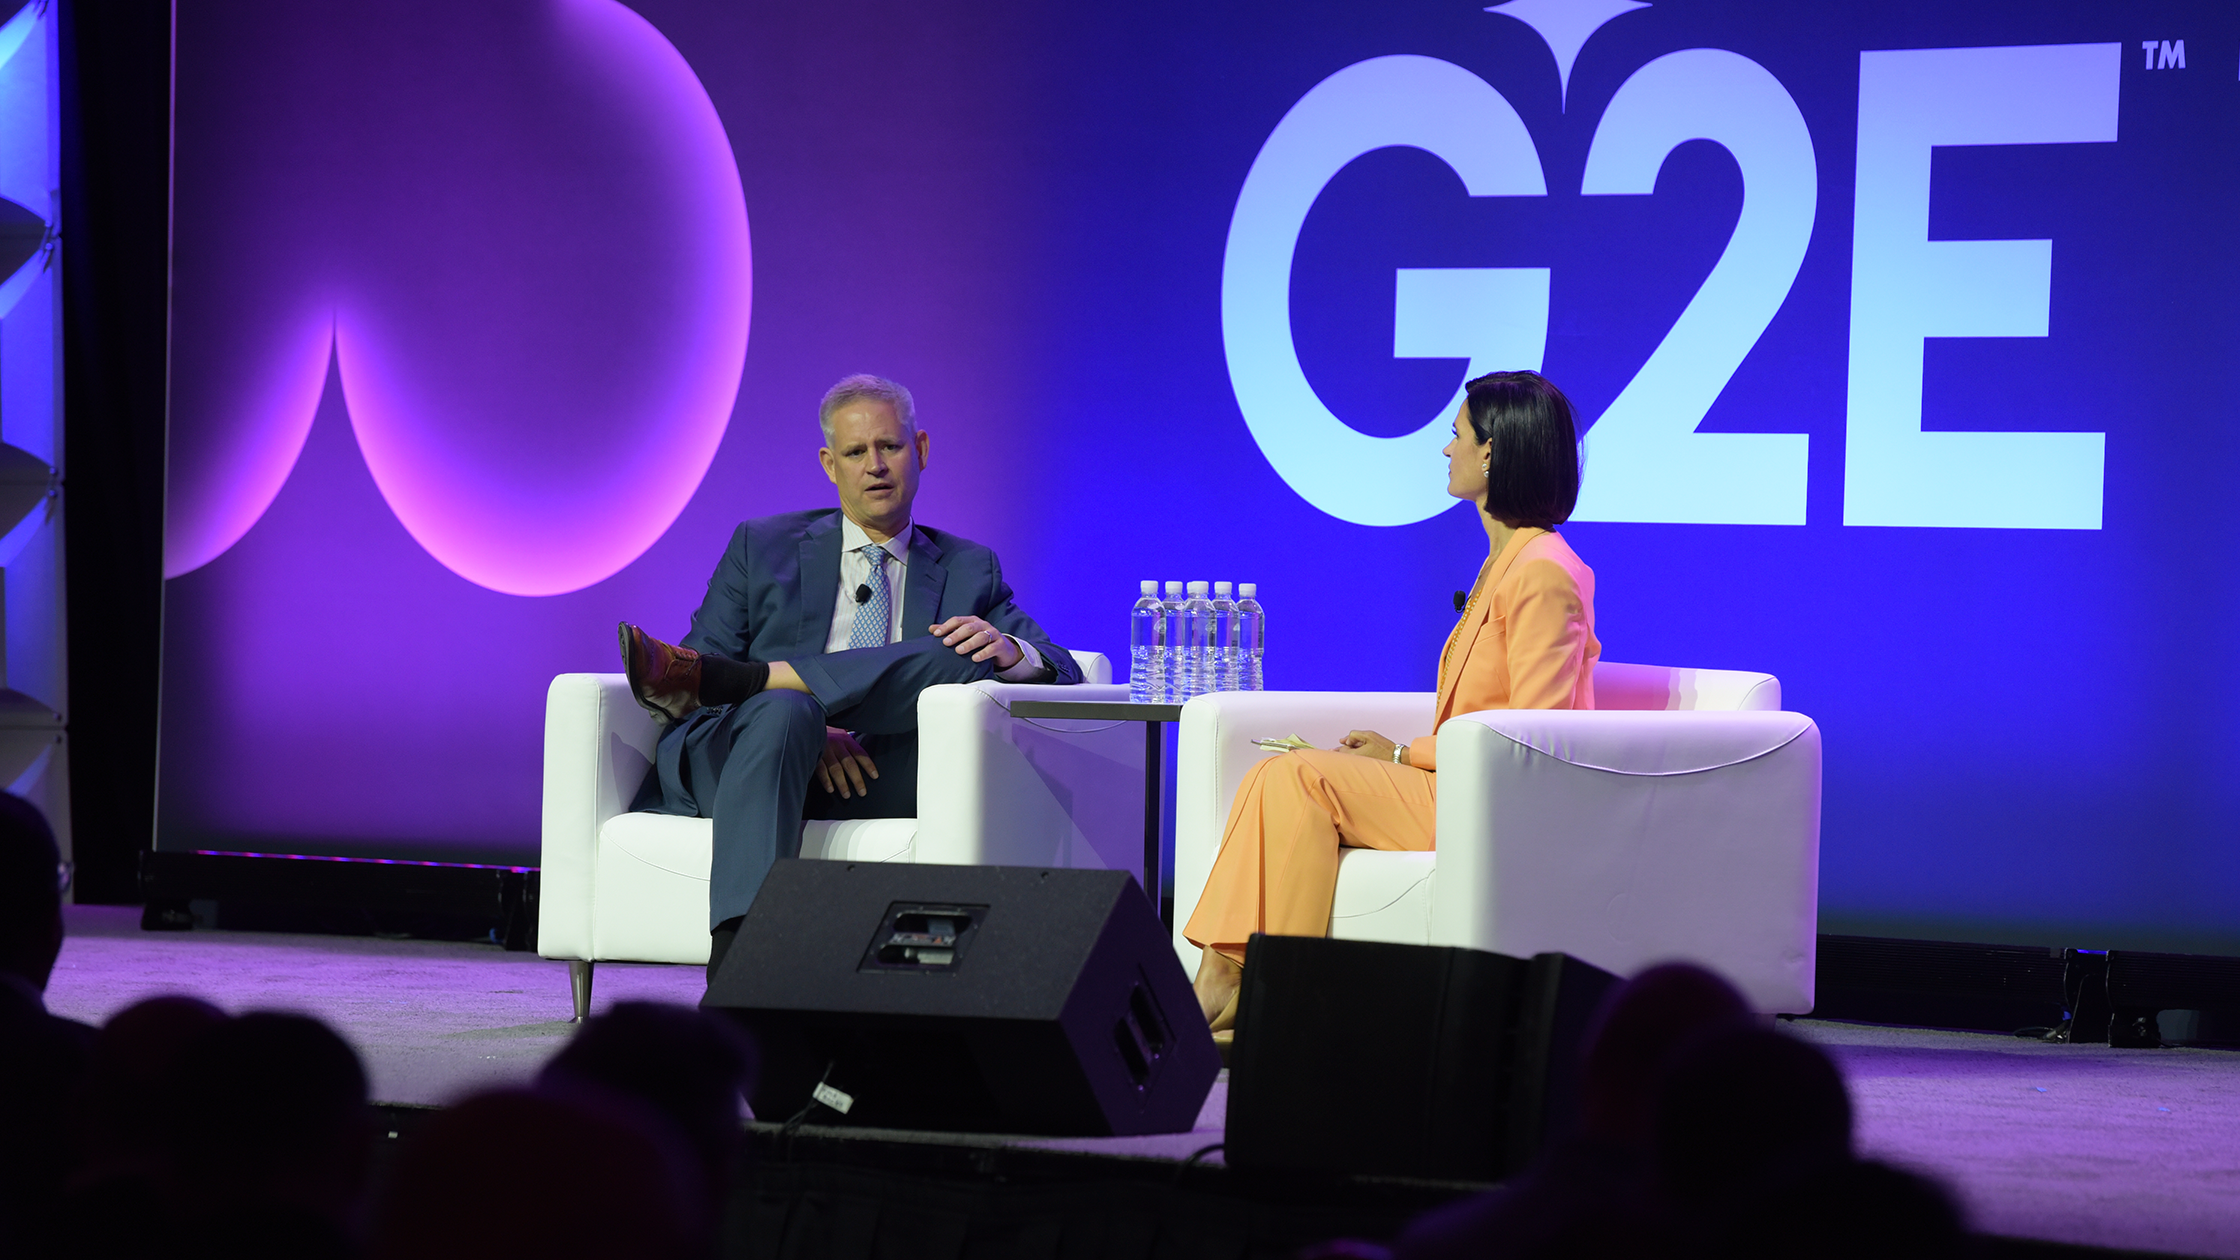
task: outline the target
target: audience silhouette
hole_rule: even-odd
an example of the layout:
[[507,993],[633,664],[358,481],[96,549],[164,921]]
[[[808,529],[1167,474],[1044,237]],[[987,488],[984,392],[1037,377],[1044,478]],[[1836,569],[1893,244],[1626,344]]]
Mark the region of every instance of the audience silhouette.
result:
[[88,1026],[49,1014],[43,996],[65,937],[61,903],[69,878],[51,829],[38,809],[15,795],[0,793],[0,1134],[7,1135],[0,1143],[0,1254],[33,1255],[50,1248],[55,1202],[63,1188],[69,1145],[69,1107],[92,1050],[96,1032]]
[[163,1201],[170,1189],[174,1084],[185,1049],[197,1038],[228,1019],[218,1008],[193,997],[174,995],[144,1000],[115,1015],[101,1030],[80,1093],[77,1170],[67,1202],[67,1216],[72,1222],[70,1252],[89,1257],[150,1255],[168,1249],[173,1233]]
[[1669,964],[1646,969],[1611,995],[1589,1029],[1580,1076],[1579,1130],[1556,1138],[1543,1160],[1525,1175],[1500,1188],[1422,1218],[1394,1244],[1394,1253],[1409,1260],[1459,1260],[1463,1257],[1558,1255],[1584,1245],[1586,1234],[1611,1228],[1611,1205],[1641,1202],[1653,1186],[1653,1141],[1659,1085],[1674,1054],[1696,1037],[1747,1026],[1751,1015],[1743,997],[1721,977],[1692,965]]
[[143,1000],[112,1017],[98,1034],[82,1091],[80,1119],[81,1181],[119,1173],[152,1176],[162,1166],[161,1149],[167,1129],[170,1084],[183,1051],[193,1039],[227,1019],[217,1007],[191,996],[171,995]]
[[589,1021],[538,1076],[539,1092],[564,1096],[588,1094],[636,1103],[656,1122],[666,1126],[692,1158],[696,1172],[696,1198],[702,1211],[704,1232],[712,1234],[727,1199],[744,1144],[742,1099],[751,1090],[756,1066],[755,1051],[743,1032],[728,1020],[688,1008],[648,1002],[622,1002]]
[[646,1111],[578,1092],[566,1095],[512,1089],[476,1096],[443,1111],[406,1140],[375,1213],[370,1251],[375,1260],[681,1260],[706,1253],[697,1175],[682,1143],[650,1119]]
[[1742,997],[1723,979],[1695,965],[1669,964],[1648,969],[1612,994],[1590,1030],[1582,1064],[1579,1129],[1556,1138],[1535,1168],[1507,1185],[1418,1219],[1389,1249],[1395,1260],[1530,1257],[1958,1255],[1966,1242],[1960,1212],[1933,1182],[1853,1156],[1851,1104],[1839,1071],[1822,1050],[1806,1041],[1757,1025]]
[[167,1090],[169,1193],[172,1221],[186,1239],[212,1254],[315,1257],[350,1254],[373,1138],[365,1075],[356,1053],[326,1025],[303,1015],[254,1011],[213,1026],[188,1042],[174,1064]]
[[[744,1201],[742,1102],[757,1069],[753,1045],[731,1021],[689,1008],[624,1002],[588,1022],[527,1088],[483,1093],[438,1112],[402,1143],[374,1191],[375,1128],[364,1068],[348,1043],[315,1018],[271,1011],[230,1016],[191,996],[154,997],[118,1013],[100,1032],[47,1013],[43,995],[63,941],[62,898],[69,874],[43,817],[24,800],[0,794],[0,1254],[401,1260],[693,1260],[745,1235],[724,1221],[726,1205]],[[1855,1155],[1851,1103],[1837,1066],[1813,1043],[1760,1024],[1735,988],[1707,970],[1679,963],[1649,968],[1618,989],[1595,1018],[1584,1052],[1576,1131],[1557,1136],[1537,1165],[1508,1184],[1420,1218],[1391,1245],[1340,1239],[1308,1254],[1398,1260],[1499,1260],[1504,1257],[1961,1257],[1969,1240],[1960,1210],[1934,1181]]]
[[684,1007],[625,1002],[589,1022],[541,1073],[536,1089],[487,1093],[446,1109],[405,1142],[375,1203],[367,1195],[374,1132],[364,1071],[354,1051],[323,1023],[301,1015],[258,1011],[233,1018],[190,996],[146,1000],[116,1015],[95,1040],[77,1097],[74,1144],[58,1119],[42,1143],[9,1142],[9,1150],[51,1169],[78,1168],[63,1207],[70,1233],[17,1236],[40,1244],[19,1254],[58,1254],[94,1260],[163,1254],[190,1257],[473,1257],[477,1260],[647,1257],[666,1260],[711,1255],[744,1145],[742,1099],[755,1067],[751,1043],[728,1021]]
[[1684,1240],[1679,1254],[1739,1258],[1806,1254],[1818,1257],[1957,1257],[1965,1248],[1965,1228],[1953,1202],[1925,1178],[1854,1156],[1851,1104],[1840,1073],[1824,1052],[1808,1042],[1772,1030],[1749,1028],[1699,1038],[1674,1057],[1654,1121],[1658,1200],[1641,1220],[1659,1234]]
[[89,1259],[148,1255],[323,1258],[355,1256],[374,1133],[365,1075],[355,1051],[325,1024],[303,1015],[258,1011],[230,1018],[196,999],[173,996],[145,1000],[114,1017],[100,1034],[77,1104],[77,1170],[64,1204],[71,1228],[55,1251]]

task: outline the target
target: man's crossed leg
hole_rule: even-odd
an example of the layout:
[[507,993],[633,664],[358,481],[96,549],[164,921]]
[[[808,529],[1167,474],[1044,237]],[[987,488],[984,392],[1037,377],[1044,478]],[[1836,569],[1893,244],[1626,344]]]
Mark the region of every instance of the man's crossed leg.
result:
[[[939,637],[921,637],[881,646],[812,656],[791,667],[803,690],[768,684],[735,701],[721,696],[722,678],[700,699],[721,700],[690,712],[663,738],[683,740],[682,754],[647,779],[635,808],[713,819],[715,840],[710,889],[711,977],[776,859],[799,855],[803,817],[914,817],[916,810],[916,711],[918,694],[928,686],[992,678],[996,665],[961,655]],[[808,799],[825,747],[827,726],[858,732],[880,771],[870,791],[853,797]]]

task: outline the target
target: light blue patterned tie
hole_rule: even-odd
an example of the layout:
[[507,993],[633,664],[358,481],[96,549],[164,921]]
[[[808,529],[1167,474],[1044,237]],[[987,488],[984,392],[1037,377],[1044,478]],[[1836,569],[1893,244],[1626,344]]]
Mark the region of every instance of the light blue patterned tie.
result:
[[888,641],[892,607],[890,588],[884,566],[889,554],[879,544],[869,544],[859,551],[869,564],[870,572],[865,584],[870,588],[871,595],[868,600],[857,605],[849,643],[849,648],[866,648],[884,646]]

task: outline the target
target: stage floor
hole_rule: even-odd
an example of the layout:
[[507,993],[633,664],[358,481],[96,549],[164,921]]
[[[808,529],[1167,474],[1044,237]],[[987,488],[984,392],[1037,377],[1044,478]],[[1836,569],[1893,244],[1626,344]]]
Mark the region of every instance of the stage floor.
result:
[[[1845,1069],[1857,1110],[1861,1147],[1869,1153],[1937,1175],[1959,1190],[1979,1229],[2012,1237],[2240,1260],[2240,1053],[2048,1045],[2009,1037],[1800,1020],[1790,1027],[1829,1048]],[[304,1011],[329,1021],[356,1045],[366,1062],[377,1101],[437,1106],[480,1087],[526,1082],[570,1033],[566,966],[487,945],[230,932],[142,933],[135,908],[71,907],[68,940],[47,995],[51,1010],[96,1024],[141,998],[174,991],[197,994],[229,1010],[272,1008]],[[1219,1139],[1226,1087],[1217,1085],[1192,1133],[1140,1139],[933,1139],[954,1144],[1001,1144],[1175,1161]],[[696,1003],[703,985],[699,968],[601,963],[595,988],[596,1008],[627,998]]]

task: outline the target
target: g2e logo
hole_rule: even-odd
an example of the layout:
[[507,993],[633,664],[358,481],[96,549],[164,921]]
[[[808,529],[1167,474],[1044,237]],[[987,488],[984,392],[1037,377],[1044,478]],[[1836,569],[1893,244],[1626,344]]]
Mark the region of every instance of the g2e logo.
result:
[[[1922,343],[1928,337],[2047,336],[2052,242],[1928,240],[1929,173],[1934,146],[2115,141],[2120,43],[1861,52],[1846,428],[1844,523],[1853,525],[2099,529],[2101,522],[2104,434],[1921,431]],[[1672,150],[1698,138],[1724,146],[1742,172],[1743,206],[1721,257],[1655,350],[1592,427],[1577,520],[1704,524],[1804,524],[1809,436],[1803,433],[1698,433],[1695,429],[1783,304],[1806,253],[1818,209],[1817,152],[1792,94],[1760,64],[1731,51],[1696,47],[1655,58],[1626,78],[1596,123],[1582,177],[1584,196],[1647,196]],[[1547,195],[1536,142],[1501,91],[1469,71],[1439,58],[1394,54],[1351,64],[1311,88],[1280,121],[1249,169],[1233,213],[1222,269],[1222,329],[1232,386],[1254,439],[1280,477],[1313,506],[1349,522],[1386,526],[1419,522],[1453,506],[1432,471],[1461,391],[1411,435],[1381,439],[1352,430],[1317,398],[1297,359],[1290,322],[1290,276],[1296,241],[1319,192],[1352,160],[1384,146],[1416,147],[1447,163],[1473,197]],[[1467,358],[1468,373],[1541,367],[1549,320],[1548,268],[1399,269],[1395,274],[1394,356]],[[1579,49],[1601,24],[1643,5],[1626,0],[1516,0],[1488,9],[1530,23],[1551,46],[1564,87]]]

